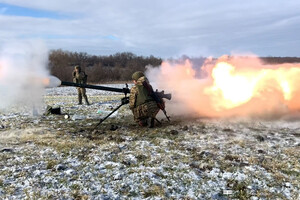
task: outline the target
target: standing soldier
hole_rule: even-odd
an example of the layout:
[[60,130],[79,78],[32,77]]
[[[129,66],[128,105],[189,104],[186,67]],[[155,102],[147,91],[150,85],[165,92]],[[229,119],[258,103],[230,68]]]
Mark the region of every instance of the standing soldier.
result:
[[129,103],[130,108],[132,111],[134,116],[134,120],[141,126],[143,126],[143,127],[148,125],[148,120],[150,117],[150,128],[154,127],[155,118],[160,109],[158,108],[157,104],[154,99],[150,96],[149,97],[149,92],[145,86],[149,86],[152,88],[148,80],[145,76],[142,71],[136,71],[132,76],[133,82],[135,85],[131,88],[130,92]]
[[[86,76],[85,72],[81,71],[81,67],[77,65],[76,65],[74,70],[72,74],[73,76],[73,82],[75,83],[82,84],[86,84],[87,82],[87,74]],[[82,96],[83,96],[87,105],[89,105],[88,99],[86,93],[86,89],[84,88],[77,87],[78,95],[78,99],[79,103],[77,104],[81,105],[82,103]]]

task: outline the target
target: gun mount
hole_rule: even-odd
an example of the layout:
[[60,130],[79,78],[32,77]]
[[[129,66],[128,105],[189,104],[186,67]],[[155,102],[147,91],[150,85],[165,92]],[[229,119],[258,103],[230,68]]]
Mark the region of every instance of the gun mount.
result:
[[[112,114],[116,111],[122,106],[129,103],[129,97],[127,97],[127,94],[130,94],[130,89],[128,88],[128,84],[126,84],[126,87],[122,88],[118,88],[102,86],[85,84],[74,83],[72,82],[61,81],[61,85],[68,86],[76,87],[93,89],[98,90],[108,91],[122,93],[126,96],[121,99],[121,104],[105,117],[102,119],[100,121],[92,130],[93,130],[109,117]],[[171,100],[172,96],[170,93],[166,94],[165,95],[164,91],[157,91],[159,90],[153,91],[152,89],[152,94],[156,99],[157,103],[159,103],[158,100],[159,100],[161,104],[164,104],[162,99],[164,98],[170,100]],[[166,112],[163,105],[163,108],[160,107],[163,111],[168,120],[170,121],[169,116],[167,116]]]

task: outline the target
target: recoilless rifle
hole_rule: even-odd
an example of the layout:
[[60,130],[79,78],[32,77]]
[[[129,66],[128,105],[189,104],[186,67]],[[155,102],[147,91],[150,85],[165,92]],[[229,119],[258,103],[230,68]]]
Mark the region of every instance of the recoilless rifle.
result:
[[[130,94],[130,89],[128,88],[128,84],[126,84],[126,87],[122,88],[118,88],[102,86],[85,84],[74,83],[72,82],[61,81],[61,85],[68,86],[76,87],[93,89],[107,91],[122,93],[126,96],[121,99],[121,104],[118,106],[113,110],[106,116],[100,120],[92,130],[96,128],[104,121],[115,112],[124,105],[129,103],[129,97],[127,97],[127,94]],[[159,90],[153,91],[151,85],[147,84],[143,84],[146,88],[148,91],[149,96],[151,96],[156,102],[158,106],[163,112],[167,119],[170,121],[170,117],[168,116],[166,111],[165,109],[164,100],[162,99],[166,99],[171,100],[172,95],[170,93],[166,94],[162,91],[157,91]]]

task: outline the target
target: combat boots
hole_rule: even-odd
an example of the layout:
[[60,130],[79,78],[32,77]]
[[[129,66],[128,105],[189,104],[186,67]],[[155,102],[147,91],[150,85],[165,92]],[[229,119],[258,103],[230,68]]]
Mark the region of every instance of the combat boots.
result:
[[155,118],[151,118],[150,121],[149,129],[150,128],[154,128],[155,122]]
[[142,120],[141,120],[138,122],[139,126],[144,127],[146,127],[148,125],[147,120],[148,119],[144,119]]
[[85,101],[87,105],[90,105],[88,101],[88,100],[87,96],[84,96]]

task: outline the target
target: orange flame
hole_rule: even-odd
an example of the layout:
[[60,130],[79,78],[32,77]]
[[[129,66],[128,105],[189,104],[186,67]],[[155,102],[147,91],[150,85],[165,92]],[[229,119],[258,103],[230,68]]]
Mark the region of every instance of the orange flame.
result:
[[[205,93],[213,96],[218,98],[215,105],[217,109],[228,109],[233,108],[248,102],[255,97],[263,96],[264,91],[273,90],[273,92],[281,92],[283,99],[283,103],[289,104],[289,102],[293,97],[297,89],[295,86],[297,85],[298,76],[300,75],[300,68],[292,67],[282,67],[275,69],[262,69],[252,72],[250,68],[249,71],[243,72],[236,71],[234,66],[225,62],[221,62],[216,65],[212,71],[212,76],[214,81],[212,86],[205,89]],[[272,85],[269,84],[271,81]]]
[[49,87],[50,83],[50,78],[43,78],[42,81],[43,86],[45,87]]
[[186,105],[189,109],[202,115],[211,116],[224,116],[258,114],[280,110],[286,112],[295,111],[300,110],[300,87],[297,86],[300,84],[300,64],[264,65],[257,57],[230,57],[227,56],[219,58],[216,62],[211,59],[207,60],[201,68],[202,74],[206,74],[208,78],[200,79],[195,77],[195,70],[192,68],[192,64],[188,60],[183,64],[171,64],[165,61],[162,65],[162,74],[155,79],[158,83],[159,87],[175,92],[174,98]]
[[254,77],[242,75],[243,74],[235,74],[234,72],[235,68],[228,63],[224,62],[219,62],[215,67],[212,72],[212,76],[214,80],[214,85],[205,89],[204,91],[206,94],[218,97],[218,100],[222,100],[216,103],[215,106],[217,109],[222,108],[226,108],[226,109],[235,107],[244,103],[250,100],[253,95],[253,91],[255,86],[255,82]]

